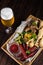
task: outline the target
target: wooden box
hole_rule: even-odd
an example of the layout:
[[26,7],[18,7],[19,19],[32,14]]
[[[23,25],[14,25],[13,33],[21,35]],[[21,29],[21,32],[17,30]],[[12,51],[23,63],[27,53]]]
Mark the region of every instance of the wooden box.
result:
[[[22,65],[31,65],[33,62],[38,56],[41,52],[42,50],[42,49],[41,47],[35,55],[34,60],[33,58],[31,62],[28,62],[24,64],[19,60],[18,60],[9,53],[6,48],[6,44],[8,44],[10,40],[14,37],[15,33],[15,31],[12,36],[2,45],[1,49],[8,55],[15,61],[19,64]],[[42,21],[40,19],[35,17],[31,15],[25,20],[29,20],[27,19],[31,18],[35,20],[39,20]]]

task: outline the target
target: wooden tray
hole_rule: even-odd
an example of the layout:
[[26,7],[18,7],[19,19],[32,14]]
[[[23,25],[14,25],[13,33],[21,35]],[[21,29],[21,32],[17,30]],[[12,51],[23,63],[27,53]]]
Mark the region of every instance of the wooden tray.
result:
[[[41,47],[35,55],[35,58],[31,60],[33,61],[29,62],[28,62],[24,64],[20,61],[18,60],[9,53],[6,48],[6,44],[8,44],[10,40],[14,37],[15,33],[15,31],[12,36],[2,45],[1,49],[8,55],[15,61],[19,64],[22,65],[31,65],[33,62],[38,56],[41,52],[42,50],[42,49]],[[34,20],[38,20],[42,21],[40,19],[35,17],[31,15],[25,20],[29,20],[27,19],[32,18]]]

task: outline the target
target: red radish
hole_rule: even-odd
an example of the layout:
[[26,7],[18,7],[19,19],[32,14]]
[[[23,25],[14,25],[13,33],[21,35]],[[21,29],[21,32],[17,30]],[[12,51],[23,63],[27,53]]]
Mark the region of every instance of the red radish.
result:
[[22,44],[19,45],[22,55],[23,53],[23,55],[26,60],[27,56],[23,46],[22,45]]
[[34,56],[36,54],[37,50],[33,52],[27,56],[28,58]]
[[16,53],[18,50],[18,46],[16,44],[12,44],[10,47],[10,51],[13,53]]
[[34,52],[37,48],[36,46],[33,47],[28,49],[30,52]]

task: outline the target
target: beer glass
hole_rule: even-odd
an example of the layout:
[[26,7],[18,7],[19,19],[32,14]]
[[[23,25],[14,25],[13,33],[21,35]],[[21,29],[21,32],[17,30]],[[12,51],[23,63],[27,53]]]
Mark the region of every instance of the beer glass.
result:
[[1,10],[1,21],[4,26],[8,27],[9,28],[5,30],[7,34],[8,33],[12,31],[11,25],[12,26],[15,20],[14,16],[13,11],[11,8],[7,7],[2,9]]

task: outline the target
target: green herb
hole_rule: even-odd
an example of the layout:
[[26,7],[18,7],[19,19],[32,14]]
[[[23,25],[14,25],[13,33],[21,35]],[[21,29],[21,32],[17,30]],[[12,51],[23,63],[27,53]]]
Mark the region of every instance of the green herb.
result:
[[25,35],[26,31],[23,31],[22,34]]
[[24,39],[21,37],[20,41],[22,42],[20,43],[25,43]]
[[14,40],[16,41],[20,40],[21,36],[19,36]]
[[23,34],[22,33],[18,33],[19,35],[19,36],[23,37]]
[[27,49],[26,54],[30,54],[30,51],[28,50]]
[[30,39],[34,38],[35,41],[37,39],[37,35],[34,33],[32,33],[31,37],[28,38]]
[[36,26],[37,25],[36,22],[31,22],[33,23],[31,24]]
[[20,35],[14,40],[20,44],[24,43],[23,34],[21,33],[17,33]]
[[22,44],[20,40],[17,41],[19,42],[17,43]]
[[32,36],[34,39],[34,41],[37,37],[37,35],[36,34],[32,34]]

